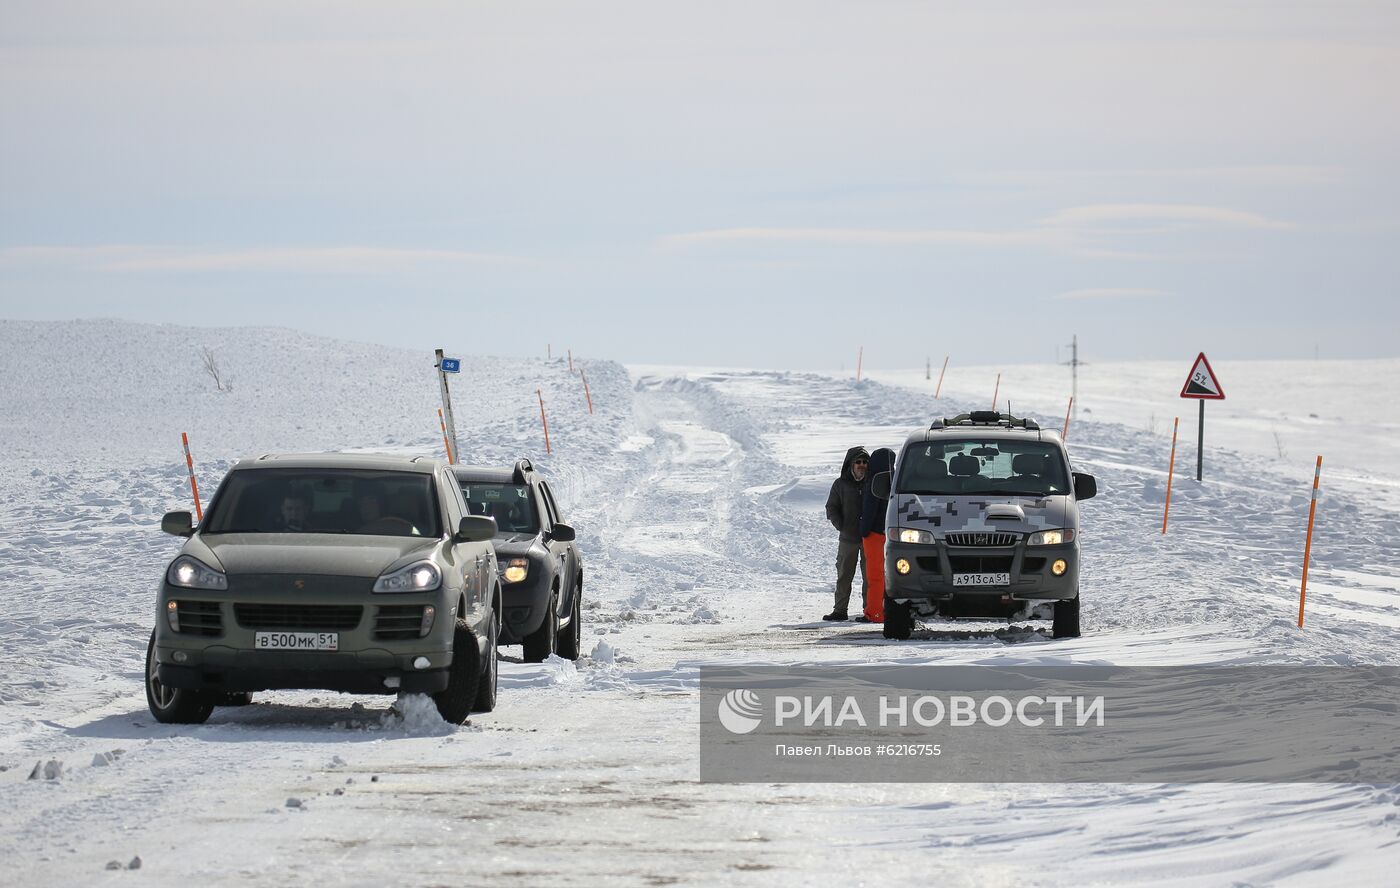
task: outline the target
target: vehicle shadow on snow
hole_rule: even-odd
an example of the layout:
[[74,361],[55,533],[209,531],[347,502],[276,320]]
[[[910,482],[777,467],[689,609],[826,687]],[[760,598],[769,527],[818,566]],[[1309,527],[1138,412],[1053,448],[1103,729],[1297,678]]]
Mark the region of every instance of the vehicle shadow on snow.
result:
[[[995,642],[1002,644],[1014,644],[1052,640],[1051,631],[1045,628],[1021,624],[971,628],[954,628],[949,624],[920,624],[916,625],[908,642],[944,642],[948,643]],[[815,640],[815,644],[853,646],[886,646],[907,643],[884,638],[880,624],[870,623],[833,623],[819,622],[787,624],[775,624],[770,628],[800,631],[826,630],[828,634]]]
[[382,741],[388,739],[451,735],[459,728],[416,709],[405,716],[391,708],[394,698],[366,703],[359,699],[331,700],[321,704],[281,703],[269,693],[246,706],[216,708],[209,721],[201,725],[171,725],[159,723],[144,709],[109,715],[75,726],[46,722],[73,737],[133,740],[185,737],[213,742],[320,742],[333,743]]

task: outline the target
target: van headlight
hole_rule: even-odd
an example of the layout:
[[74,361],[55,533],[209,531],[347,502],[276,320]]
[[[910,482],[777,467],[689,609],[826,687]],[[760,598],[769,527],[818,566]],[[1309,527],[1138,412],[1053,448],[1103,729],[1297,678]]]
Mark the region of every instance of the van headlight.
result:
[[898,542],[904,543],[925,544],[934,544],[934,539],[933,534],[928,531],[909,528],[896,528]]
[[181,555],[173,561],[167,571],[167,581],[170,585],[190,589],[217,590],[227,590],[228,582],[225,574],[209,567],[191,556]]
[[1036,532],[1030,535],[1027,540],[1027,546],[1056,545],[1073,542],[1075,535],[1074,529],[1054,529]]
[[442,579],[441,573],[437,566],[429,561],[420,561],[379,577],[372,590],[377,593],[397,593],[431,591],[440,587]]

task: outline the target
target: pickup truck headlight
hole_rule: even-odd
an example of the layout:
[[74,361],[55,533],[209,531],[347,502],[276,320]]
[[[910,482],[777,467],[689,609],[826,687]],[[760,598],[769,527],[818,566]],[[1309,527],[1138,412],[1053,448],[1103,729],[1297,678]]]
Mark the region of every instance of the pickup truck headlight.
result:
[[502,572],[502,579],[507,583],[517,583],[523,581],[528,576],[529,563],[528,559],[522,558],[515,558],[510,561]]
[[934,544],[934,538],[932,533],[928,531],[909,528],[896,528],[896,537],[900,543]]
[[191,556],[181,555],[173,561],[167,571],[167,581],[170,585],[190,589],[217,590],[227,590],[228,582],[225,574],[209,567]]
[[379,577],[372,590],[377,593],[397,593],[431,591],[439,588],[442,580],[441,572],[436,565],[429,561],[420,561]]
[[1074,529],[1054,529],[1036,532],[1030,535],[1027,540],[1027,546],[1056,545],[1072,542],[1075,536]]

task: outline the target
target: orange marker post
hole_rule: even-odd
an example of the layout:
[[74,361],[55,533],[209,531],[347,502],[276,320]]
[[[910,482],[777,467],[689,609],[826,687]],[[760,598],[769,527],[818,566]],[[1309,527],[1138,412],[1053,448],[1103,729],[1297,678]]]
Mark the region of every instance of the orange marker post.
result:
[[1066,415],[1062,431],[1062,440],[1067,439],[1067,431],[1070,420],[1070,417],[1074,398],[1071,396],[1068,403]]
[[195,475],[193,469],[192,457],[190,451],[187,433],[182,432],[182,442],[187,463],[188,475],[195,506],[196,518],[198,522],[202,522],[202,509]]
[[998,373],[996,381],[996,386],[994,390],[994,396],[992,406],[993,411],[997,410],[996,409],[997,398],[999,391],[1000,373]]
[[580,370],[588,408],[589,414],[593,416],[593,407],[591,399],[591,395],[586,375],[586,371],[581,366]]
[[569,372],[572,374],[574,371],[571,348],[568,351],[568,362]]
[[935,399],[940,399],[941,387],[943,381],[950,356],[945,356],[942,369],[940,373],[940,377],[936,388]]
[[1322,456],[1318,455],[1316,461],[1314,481],[1312,490],[1304,555],[1298,618],[1298,627],[1302,628],[1304,624],[1304,610],[1306,594],[1306,588],[1310,559],[1311,540],[1313,533],[1320,477],[1320,470],[1322,462]]
[[455,464],[455,459],[450,446],[442,409],[438,408],[438,414],[444,442],[445,451],[450,464]]
[[1164,509],[1162,528],[1162,535],[1167,532],[1168,517],[1171,494],[1172,482],[1174,471],[1174,459],[1179,421],[1179,417],[1175,417],[1174,422],[1171,455],[1169,463],[1169,471]]
[[856,376],[856,380],[858,383],[861,379],[863,359],[863,346],[860,346],[858,352],[858,359]]
[[546,453],[552,453],[545,410],[543,403],[541,390],[537,388],[537,397],[539,401],[540,410],[546,448]]

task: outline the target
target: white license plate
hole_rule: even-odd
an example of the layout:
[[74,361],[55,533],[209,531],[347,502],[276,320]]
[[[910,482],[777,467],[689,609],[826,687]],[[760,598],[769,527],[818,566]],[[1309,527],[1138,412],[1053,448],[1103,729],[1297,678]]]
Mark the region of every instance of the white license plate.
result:
[[998,573],[954,573],[953,578],[953,586],[971,586],[975,587],[988,586],[1006,586],[1010,584],[1010,576],[1008,572]]
[[338,633],[328,632],[256,632],[255,637],[255,648],[262,650],[287,650],[338,651]]

